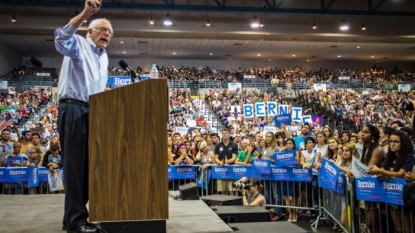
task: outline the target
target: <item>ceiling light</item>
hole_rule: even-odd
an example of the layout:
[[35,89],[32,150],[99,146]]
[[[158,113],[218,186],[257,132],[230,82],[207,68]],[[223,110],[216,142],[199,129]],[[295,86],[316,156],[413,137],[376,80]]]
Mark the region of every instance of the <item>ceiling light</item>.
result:
[[149,21],[150,25],[154,25],[154,21],[152,17],[151,15],[150,23]]
[[126,54],[125,50],[124,52],[123,50],[123,54]]
[[257,28],[260,27],[260,22],[258,21],[256,15],[255,17],[254,15],[253,20],[251,24],[252,29],[253,28]]
[[261,19],[259,26],[259,27],[263,27],[264,25],[262,20]]
[[292,55],[294,57],[297,55]]
[[171,26],[173,24],[171,20],[170,19],[170,15],[168,12],[166,15],[166,18],[163,23],[165,26]]
[[360,47],[361,46],[357,46],[358,50]]
[[309,62],[309,60],[306,61]]
[[211,52],[210,55],[213,55]]
[[268,60],[271,61],[271,59]]
[[257,56],[262,56],[259,54],[257,54]]
[[13,15],[11,21],[12,23],[16,23],[17,21],[17,19],[15,15]]
[[176,55],[176,52],[173,52],[173,55]]
[[362,30],[366,30],[365,24],[363,23],[361,30],[362,28]]
[[316,23],[314,21],[312,29],[314,30],[317,29]]
[[123,44],[125,42],[122,41],[119,43]]
[[208,27],[212,25],[211,24],[209,20],[209,18],[206,23],[206,27],[207,25]]
[[340,55],[336,56],[339,58],[342,56]]
[[374,58],[374,56],[371,56],[371,58]]
[[340,30],[344,31],[349,30],[349,26],[347,25],[346,24],[346,20],[344,19],[341,21],[343,22],[341,28],[340,26]]

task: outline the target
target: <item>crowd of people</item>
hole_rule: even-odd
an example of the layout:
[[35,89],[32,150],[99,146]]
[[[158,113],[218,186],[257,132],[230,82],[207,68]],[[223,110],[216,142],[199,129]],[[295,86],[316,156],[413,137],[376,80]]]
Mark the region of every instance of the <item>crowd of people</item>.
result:
[[[345,68],[327,69],[320,68],[319,70],[313,70],[296,67],[292,68],[248,68],[244,69],[240,68],[236,70],[217,70],[213,67],[169,67],[158,67],[161,78],[165,78],[174,81],[186,82],[187,81],[196,81],[201,82],[213,80],[214,81],[224,81],[228,82],[239,79],[245,75],[255,75],[257,81],[274,84],[281,83],[303,83],[310,84],[324,82],[331,83],[336,83],[342,80],[338,77],[348,77],[347,81],[360,82],[368,84],[384,84],[388,83],[397,84],[406,81],[410,81],[414,74],[411,72],[405,71],[395,67],[392,71],[388,72],[381,67],[374,66],[370,69],[365,70],[349,69]],[[129,75],[129,72],[114,66],[109,68],[109,74],[112,76],[122,76]],[[144,75],[150,73],[139,66],[135,70],[138,75]]]
[[[35,89],[31,87],[23,92],[18,92],[11,86],[5,97],[1,97],[1,123],[0,127],[1,133],[0,146],[4,147],[0,152],[0,167],[13,167],[32,166],[36,165],[48,167],[52,170],[60,168],[62,160],[60,150],[59,135],[57,129],[58,106],[53,102],[51,92],[46,89]],[[0,193],[11,194],[33,194],[45,192],[45,189],[28,189],[26,184],[0,184]]]

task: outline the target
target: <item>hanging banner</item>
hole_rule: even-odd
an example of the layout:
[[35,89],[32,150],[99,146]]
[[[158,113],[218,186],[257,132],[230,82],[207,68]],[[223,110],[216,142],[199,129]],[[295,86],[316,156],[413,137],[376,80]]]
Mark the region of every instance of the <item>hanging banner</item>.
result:
[[188,165],[179,165],[177,166],[168,166],[168,180],[172,180],[191,179],[195,179],[195,175],[194,166]]
[[326,84],[314,84],[313,86],[314,90],[318,91],[321,90],[325,92],[326,90]]
[[231,91],[236,91],[239,87],[239,90],[242,90],[242,86],[241,83],[228,83],[228,90]]
[[409,92],[411,90],[411,86],[408,84],[398,84],[398,91],[401,92],[401,91],[404,92]]
[[358,178],[359,177],[355,178],[356,192],[356,196],[357,200],[369,201],[374,202],[380,202],[383,200],[382,197],[382,193],[383,191],[380,183],[379,183],[377,178],[371,177],[362,177]]
[[254,159],[252,162],[252,168],[254,175],[259,176],[266,175],[270,175],[271,173],[271,162],[270,160]]

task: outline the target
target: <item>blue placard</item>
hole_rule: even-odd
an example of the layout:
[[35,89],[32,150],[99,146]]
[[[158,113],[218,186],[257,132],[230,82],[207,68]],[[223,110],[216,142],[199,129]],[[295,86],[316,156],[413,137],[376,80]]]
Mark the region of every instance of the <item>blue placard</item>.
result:
[[196,185],[200,188],[202,188],[206,190],[208,187],[208,185],[212,176],[212,171],[211,169],[207,169],[202,171],[200,171],[198,176],[196,180]]
[[47,171],[50,170],[46,167],[38,167],[38,176],[39,182],[48,182]]
[[27,187],[29,188],[36,187],[39,185],[38,164],[36,164],[35,167],[28,166],[30,167],[27,168],[28,178],[28,183]]
[[340,171],[338,167],[334,164],[327,160],[328,159],[323,158],[323,161],[318,175],[319,181],[319,186],[322,188],[328,189],[337,192],[337,188],[336,183],[337,185],[338,178]]
[[129,76],[109,76],[107,82],[107,87],[110,88],[116,88],[127,85],[132,84],[131,77]]
[[281,124],[288,125],[286,126],[291,125],[291,114],[284,114],[275,116],[274,117],[275,126],[280,127],[281,127]]
[[404,206],[403,199],[403,188],[406,184],[407,183],[404,179],[400,178],[395,178],[393,179],[379,179],[379,181],[383,190],[383,193],[382,202]]
[[6,168],[0,168],[0,183],[5,183],[6,181]]
[[252,171],[253,175],[258,176],[266,175],[270,175],[271,173],[271,161],[269,160],[256,159],[252,160]]
[[249,178],[253,176],[252,168],[242,165],[234,165],[236,166],[230,165],[232,166],[227,166],[229,167],[229,171],[228,171],[231,180],[238,180],[242,178],[242,177],[246,177]]
[[274,157],[275,165],[277,168],[287,167],[294,166],[298,165],[298,161],[296,159],[296,151],[294,150],[291,150],[287,151],[274,153]]
[[15,168],[6,168],[6,182],[9,183],[23,182],[27,182],[27,167],[17,167]]
[[64,170],[62,166],[60,169],[61,174],[62,182],[64,182]]
[[212,178],[215,179],[219,179],[224,180],[231,179],[231,175],[230,168],[232,167],[228,166],[218,166],[216,165],[212,167]]
[[22,164],[23,160],[23,158],[19,156],[15,157],[10,157],[6,158],[8,159],[7,163],[7,167],[16,167],[10,163],[12,162],[16,162],[20,164]]
[[340,173],[338,177],[337,183],[336,186],[336,192],[337,192],[343,195],[345,194],[345,186],[346,178],[344,173]]
[[179,165],[177,166],[168,166],[168,180],[172,180],[191,179],[195,179],[195,176],[194,167],[189,165]]
[[377,178],[371,177],[361,177],[359,178],[355,178],[356,192],[357,201],[358,200],[368,201],[375,202],[379,202],[383,201],[382,195],[383,191],[382,185],[381,184]]
[[288,172],[289,170],[290,177],[288,181],[292,181],[307,182],[312,182],[312,170],[311,168],[305,169],[299,166],[295,166],[297,167],[289,167]]

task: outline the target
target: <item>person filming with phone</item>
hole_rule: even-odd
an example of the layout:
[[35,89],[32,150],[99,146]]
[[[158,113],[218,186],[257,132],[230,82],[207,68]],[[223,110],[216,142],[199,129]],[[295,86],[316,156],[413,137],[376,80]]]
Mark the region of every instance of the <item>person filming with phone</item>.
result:
[[239,189],[242,195],[243,205],[246,206],[258,206],[265,207],[266,203],[265,198],[261,193],[263,190],[263,186],[259,180],[259,179],[254,177],[249,179],[245,177],[244,177],[232,184],[233,187]]

